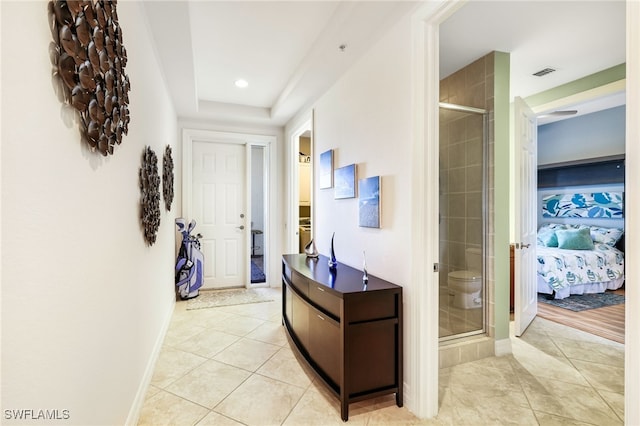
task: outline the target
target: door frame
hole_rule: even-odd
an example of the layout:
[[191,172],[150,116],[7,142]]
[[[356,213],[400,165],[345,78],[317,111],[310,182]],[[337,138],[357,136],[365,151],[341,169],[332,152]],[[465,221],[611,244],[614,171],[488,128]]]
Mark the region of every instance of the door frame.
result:
[[[437,273],[431,268],[438,260],[437,215],[438,211],[437,198],[426,194],[438,194],[437,177],[433,172],[437,167],[437,155],[438,133],[437,106],[439,98],[439,25],[466,2],[453,0],[442,0],[426,3],[412,16],[413,84],[415,96],[413,100],[413,195],[414,204],[412,219],[415,237],[412,241],[412,273],[413,283],[407,315],[407,373],[415,382],[413,389],[406,389],[407,405],[418,417],[435,417],[438,412],[438,289]],[[626,54],[627,80],[626,139],[626,217],[640,217],[640,202],[635,182],[640,181],[640,125],[637,119],[640,113],[640,1],[626,0]],[[640,423],[640,384],[640,341],[637,337],[637,325],[640,320],[640,291],[637,286],[631,286],[627,299],[625,341],[625,423],[630,424]],[[627,239],[626,253],[632,258],[640,256],[640,233],[636,222],[625,223],[626,233],[632,237]],[[640,268],[629,268],[625,276],[632,283],[640,282]]]
[[[272,148],[276,146],[277,137],[268,135],[237,133],[185,128],[182,133],[182,217],[190,218],[192,210],[192,150],[194,140],[213,143],[223,143],[245,145],[246,176],[245,201],[247,223],[251,223],[251,146],[264,146],[264,187],[266,192],[264,196],[265,208],[263,243],[265,248],[264,262],[266,279],[264,284],[250,284],[250,261],[245,262],[245,287],[253,287],[270,286],[270,279],[278,274],[272,274],[271,261],[275,252],[275,239],[272,234],[277,215],[271,214],[272,206],[278,205],[273,198],[277,192],[272,172],[275,168],[275,156]],[[245,232],[244,248],[246,259],[250,259],[251,237],[251,232]]]
[[412,196],[414,203],[412,210],[413,236],[411,250],[411,274],[413,283],[408,311],[407,331],[408,341],[406,368],[407,374],[415,381],[412,389],[405,389],[407,406],[420,418],[434,417],[438,414],[439,352],[439,274],[437,267],[439,260],[439,197],[431,195],[439,192],[439,25],[466,3],[452,0],[441,0],[427,3],[412,16],[413,82],[414,93],[413,118],[414,129],[412,164]]
[[[299,239],[299,212],[297,207],[299,203],[299,139],[305,132],[309,131],[311,135],[312,157],[313,158],[314,135],[313,124],[313,110],[310,113],[304,116],[300,122],[288,132],[287,157],[288,189],[288,206],[287,213],[286,240],[285,253],[298,253]],[[311,193],[311,238],[313,238],[315,226],[314,220],[315,214],[314,192],[312,186]],[[314,162],[312,160],[312,177],[313,175],[313,167]]]

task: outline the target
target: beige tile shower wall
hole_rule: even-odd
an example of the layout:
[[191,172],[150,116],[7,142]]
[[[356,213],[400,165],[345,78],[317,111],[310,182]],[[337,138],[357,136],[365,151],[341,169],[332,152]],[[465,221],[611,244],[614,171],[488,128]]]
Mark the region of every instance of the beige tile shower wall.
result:
[[[471,115],[462,122],[454,119],[455,114],[459,117],[460,113],[446,113],[441,114],[440,131],[440,176],[442,189],[440,196],[442,218],[440,228],[442,274],[440,274],[440,286],[447,287],[446,279],[448,271],[464,269],[464,249],[469,246],[479,246],[482,242],[482,220],[476,213],[472,213],[482,202],[481,176],[482,144],[473,134],[483,134],[473,129],[482,126],[482,118],[478,115]],[[488,304],[487,333],[492,338],[495,330],[494,311],[494,289],[495,285],[494,272],[494,212],[493,208],[494,186],[494,130],[493,98],[494,84],[494,53],[492,52],[440,81],[440,101],[450,103],[485,109],[489,111],[489,120],[487,154],[488,167],[487,188],[487,216],[486,242],[487,292],[484,302]],[[445,350],[463,350],[461,346],[456,345]],[[465,356],[453,357],[460,360],[466,359],[469,353],[466,348]],[[486,349],[471,352],[479,354],[487,354]],[[460,169],[465,167],[464,174]]]

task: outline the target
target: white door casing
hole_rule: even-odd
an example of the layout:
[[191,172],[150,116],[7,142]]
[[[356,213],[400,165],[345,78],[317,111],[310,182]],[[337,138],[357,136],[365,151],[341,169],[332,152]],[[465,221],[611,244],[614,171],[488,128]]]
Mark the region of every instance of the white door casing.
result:
[[[313,110],[306,116],[303,121],[287,132],[288,148],[287,162],[288,206],[287,244],[285,248],[285,253],[297,253],[298,249],[300,236],[299,225],[300,184],[299,165],[299,139],[305,132],[310,131],[313,145]],[[313,197],[313,188],[311,188],[310,199],[310,203]],[[312,220],[312,237],[314,224]],[[313,209],[310,214],[313,218]]]
[[247,232],[246,195],[246,146],[241,144],[217,143],[206,141],[194,141],[192,147],[192,217],[197,223],[196,231],[203,235],[200,241],[205,260],[203,288],[207,289],[246,286],[246,236]]
[[516,336],[521,336],[537,314],[536,247],[537,218],[536,214],[537,196],[537,120],[535,114],[527,104],[517,96],[514,100],[514,110],[515,152],[514,158],[515,182],[515,203],[518,213],[514,217],[515,234],[518,239],[514,253],[514,310],[515,332]]
[[[271,286],[270,277],[276,277],[275,271],[280,268],[278,256],[270,256],[269,253],[279,252],[276,239],[272,238],[273,230],[277,225],[277,217],[280,212],[275,175],[272,171],[276,169],[277,153],[277,137],[268,135],[237,133],[185,128],[182,132],[182,204],[182,216],[189,221],[194,218],[193,195],[193,164],[192,156],[193,146],[199,142],[234,144],[242,147],[245,157],[245,165],[250,163],[252,146],[261,146],[265,148],[264,155],[263,172],[265,181],[264,188],[264,217],[263,242],[265,269],[267,280],[264,284],[253,284],[253,286]],[[246,183],[244,205],[246,209],[245,214],[243,251],[245,260],[240,264],[244,270],[245,279],[239,286],[250,287],[250,263],[248,257],[250,252],[251,240],[250,224],[252,220],[250,209],[251,203],[249,185],[250,172],[248,166],[245,175]],[[195,230],[196,233],[203,233],[198,224]],[[205,256],[205,269],[208,261]]]

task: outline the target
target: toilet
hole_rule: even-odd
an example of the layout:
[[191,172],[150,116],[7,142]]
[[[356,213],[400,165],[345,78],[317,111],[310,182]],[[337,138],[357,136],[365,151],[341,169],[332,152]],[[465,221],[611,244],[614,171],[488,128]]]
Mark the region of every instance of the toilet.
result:
[[466,270],[456,271],[448,273],[448,286],[453,296],[453,306],[462,309],[472,309],[482,307],[482,300],[481,296],[482,284],[482,250],[478,248],[466,248],[465,255]]

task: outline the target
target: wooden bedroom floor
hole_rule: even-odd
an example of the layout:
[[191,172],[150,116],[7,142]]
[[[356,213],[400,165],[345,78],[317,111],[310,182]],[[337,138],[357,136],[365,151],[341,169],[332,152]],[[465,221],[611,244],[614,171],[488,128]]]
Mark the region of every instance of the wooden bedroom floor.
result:
[[[576,312],[539,302],[538,305],[538,316],[549,320],[555,322],[624,344],[625,342],[625,304],[616,305]],[[612,293],[624,295],[625,293],[624,289],[617,289]]]

